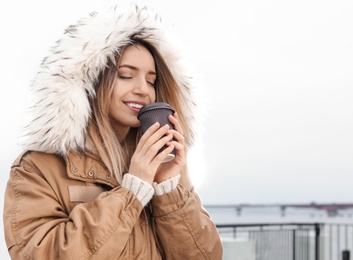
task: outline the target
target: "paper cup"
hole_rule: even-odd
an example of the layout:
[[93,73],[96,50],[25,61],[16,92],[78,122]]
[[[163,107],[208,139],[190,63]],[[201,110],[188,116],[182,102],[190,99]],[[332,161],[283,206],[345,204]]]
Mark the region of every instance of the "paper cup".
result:
[[[142,134],[144,134],[149,127],[155,123],[159,121],[161,127],[167,124],[170,126],[170,129],[174,129],[173,123],[172,125],[168,119],[168,115],[173,115],[175,111],[174,110],[169,104],[162,102],[155,102],[157,103],[152,103],[142,107],[137,116],[138,120],[140,121],[141,125]],[[174,159],[176,154],[175,149],[166,157],[166,158],[163,162],[163,163],[168,162]],[[164,150],[167,146],[165,145],[157,152],[159,153]]]

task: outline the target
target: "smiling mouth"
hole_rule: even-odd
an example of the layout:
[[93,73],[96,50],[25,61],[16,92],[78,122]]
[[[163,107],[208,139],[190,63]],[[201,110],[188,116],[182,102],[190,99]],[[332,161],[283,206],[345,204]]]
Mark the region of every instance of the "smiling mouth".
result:
[[124,102],[125,105],[129,108],[136,113],[138,113],[144,105],[144,104],[133,102]]
[[125,103],[126,105],[132,108],[140,109],[144,106],[142,104],[132,103]]

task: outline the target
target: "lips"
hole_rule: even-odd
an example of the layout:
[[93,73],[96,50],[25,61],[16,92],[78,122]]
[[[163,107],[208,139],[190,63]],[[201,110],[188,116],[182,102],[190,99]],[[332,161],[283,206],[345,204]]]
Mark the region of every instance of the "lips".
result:
[[144,102],[130,101],[126,101],[128,102],[123,102],[128,108],[137,113],[138,113],[143,106],[147,104]]

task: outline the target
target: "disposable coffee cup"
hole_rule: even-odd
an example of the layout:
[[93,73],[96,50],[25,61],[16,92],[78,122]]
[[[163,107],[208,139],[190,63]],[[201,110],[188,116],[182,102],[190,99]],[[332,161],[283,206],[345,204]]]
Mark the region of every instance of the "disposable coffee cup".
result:
[[[138,120],[140,121],[141,125],[142,134],[144,134],[148,128],[154,124],[154,123],[159,122],[159,123],[161,127],[167,124],[170,126],[170,129],[174,129],[174,127],[168,119],[169,115],[173,115],[175,111],[174,110],[169,104],[162,102],[155,102],[157,103],[153,103],[143,106],[145,107],[142,107],[137,116]],[[174,159],[176,154],[175,148],[166,158],[163,162],[164,163],[168,162]],[[165,145],[157,152],[159,153],[168,147]]]

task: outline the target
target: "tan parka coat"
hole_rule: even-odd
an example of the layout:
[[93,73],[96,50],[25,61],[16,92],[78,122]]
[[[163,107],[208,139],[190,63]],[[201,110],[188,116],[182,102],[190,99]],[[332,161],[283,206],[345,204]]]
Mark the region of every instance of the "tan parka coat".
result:
[[130,190],[121,187],[105,168],[98,158],[94,156],[82,156],[72,153],[64,159],[55,155],[37,152],[24,152],[13,164],[6,192],[4,215],[5,237],[12,259],[153,259],[188,259],[192,260],[203,259],[221,260],[222,249],[217,231],[207,212],[202,208],[199,198],[195,192],[187,190],[180,185],[172,192],[152,199],[151,204],[143,208],[141,203]]
[[175,46],[175,41],[170,37],[169,30],[161,24],[159,16],[144,8],[135,7],[126,9],[115,7],[106,12],[94,13],[68,28],[63,36],[52,49],[51,54],[43,60],[42,66],[32,85],[32,100],[27,118],[24,137],[21,141],[25,152],[19,156],[12,166],[6,191],[3,216],[6,243],[12,259],[97,259],[101,260],[110,259],[164,259],[189,260],[206,259],[217,260],[222,258],[222,246],[218,232],[208,213],[204,210],[196,191],[180,184],[170,192],[160,196],[154,196],[145,208],[137,195],[127,188],[121,186],[123,174],[115,176],[106,167],[93,146],[88,146],[88,121],[92,117],[89,98],[96,95],[94,86],[109,60],[114,62],[115,58],[132,39],[143,39],[149,42],[160,52],[172,74],[180,91],[178,101],[183,111],[177,111],[185,116],[190,125],[190,129],[183,129],[189,138],[187,141],[189,148],[193,141],[196,103],[193,97],[195,88],[191,76],[184,65],[182,56]]

